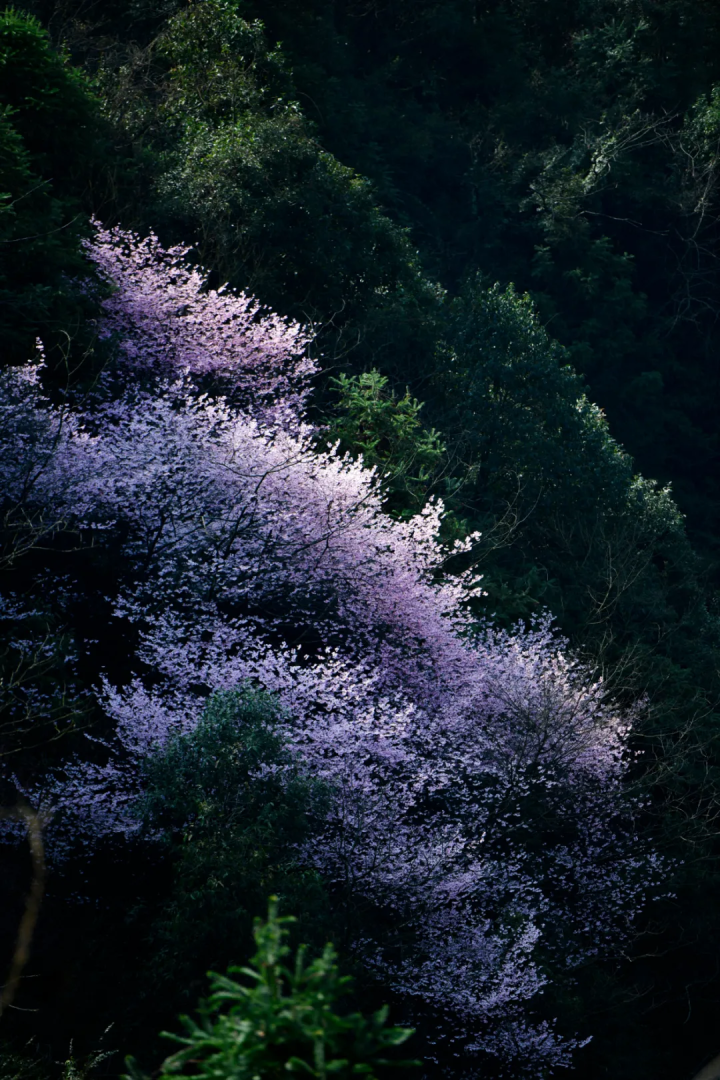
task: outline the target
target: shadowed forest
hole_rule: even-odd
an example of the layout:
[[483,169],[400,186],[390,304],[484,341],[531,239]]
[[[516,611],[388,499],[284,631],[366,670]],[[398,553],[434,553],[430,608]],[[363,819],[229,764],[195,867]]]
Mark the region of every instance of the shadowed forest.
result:
[[[720,1052],[720,5],[708,0],[31,0],[0,12],[0,860],[5,886],[0,918],[0,1080],[194,1076],[230,1080],[301,1075],[448,1078],[690,1080]],[[173,1058],[164,1038],[211,993],[204,1020]]]

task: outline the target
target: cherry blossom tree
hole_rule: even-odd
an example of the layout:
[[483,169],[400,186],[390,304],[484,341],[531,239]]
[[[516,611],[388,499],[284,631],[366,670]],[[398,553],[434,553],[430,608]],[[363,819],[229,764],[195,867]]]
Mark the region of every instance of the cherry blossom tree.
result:
[[[661,882],[663,867],[638,843],[633,822],[639,808],[625,792],[629,716],[622,716],[545,620],[509,633],[473,624],[469,602],[480,584],[471,573],[450,574],[447,565],[475,539],[447,550],[437,538],[443,507],[435,501],[407,522],[384,515],[378,475],[331,447],[319,451],[301,413],[313,367],[301,354],[308,338],[301,329],[262,312],[249,298],[205,290],[202,275],[185,267],[181,248],[165,252],[158,241],[100,229],[88,252],[114,290],[105,302],[105,333],[115,336],[120,380],[59,438],[60,414],[35,397],[41,441],[57,439],[47,499],[77,488],[77,527],[122,525],[122,556],[130,570],[114,602],[115,616],[133,623],[138,633],[135,679],[119,687],[106,680],[97,694],[114,726],[103,764],[76,759],[42,783],[41,798],[59,808],[57,834],[134,836],[144,760],[198,723],[210,694],[253,685],[275,695],[281,709],[283,733],[298,762],[332,791],[331,808],[303,856],[334,888],[352,891],[389,914],[395,930],[357,941],[358,952],[396,992],[437,1016],[437,1026],[466,1053],[488,1053],[531,1075],[568,1062],[578,1039],[563,1039],[535,1011],[550,966],[565,971],[612,950],[630,932],[635,915]],[[31,368],[15,376],[38,391]]]

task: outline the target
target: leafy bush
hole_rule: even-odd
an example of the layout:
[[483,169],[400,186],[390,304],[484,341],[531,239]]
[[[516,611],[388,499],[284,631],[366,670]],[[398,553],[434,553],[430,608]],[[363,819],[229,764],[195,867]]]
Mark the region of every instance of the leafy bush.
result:
[[408,517],[422,508],[426,501],[432,482],[437,479],[444,463],[445,448],[437,431],[424,427],[419,415],[423,405],[410,395],[409,389],[401,398],[388,389],[388,378],[373,370],[359,375],[343,374],[329,381],[338,394],[337,412],[329,428],[330,438],[340,440],[342,449],[356,455],[362,454],[363,461],[368,467],[377,467],[387,493],[386,508],[400,517]]
[[164,749],[149,757],[143,766],[145,793],[140,807],[146,830],[162,837],[171,859],[172,887],[151,929],[153,993],[162,985],[186,984],[185,995],[193,991],[200,968],[227,962],[228,942],[249,940],[252,913],[272,888],[301,914],[311,908],[314,919],[322,921],[324,893],[315,874],[301,865],[296,852],[312,831],[312,812],[322,812],[327,798],[320,787],[302,775],[277,728],[279,707],[270,695],[245,689],[212,696],[195,731],[172,738]]
[[[393,1050],[412,1036],[412,1029],[387,1026],[387,1006],[367,1018],[359,1013],[338,1013],[338,1003],[351,990],[352,978],[340,976],[333,946],[328,944],[321,955],[307,963],[304,945],[299,948],[292,968],[281,963],[290,951],[286,943],[291,918],[277,916],[277,899],[270,898],[267,923],[256,919],[254,933],[257,950],[248,967],[231,967],[226,976],[210,973],[211,995],[201,1008],[199,1021],[182,1016],[186,1035],[162,1034],[184,1047],[162,1063],[158,1074],[162,1080],[186,1074],[206,1080],[255,1080],[285,1077],[288,1072],[325,1080],[329,1075],[344,1080],[355,1075],[373,1080],[389,1066],[419,1064],[414,1062],[393,1060]],[[125,1080],[140,1080],[141,1075],[130,1058],[131,1075]],[[230,977],[234,974],[244,975],[250,986]]]

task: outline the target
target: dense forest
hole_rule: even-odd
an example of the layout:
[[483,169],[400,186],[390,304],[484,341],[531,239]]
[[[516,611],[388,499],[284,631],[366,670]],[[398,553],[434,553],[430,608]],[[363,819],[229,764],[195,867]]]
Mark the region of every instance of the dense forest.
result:
[[0,915],[0,1080],[89,1080],[105,1076],[267,1080],[295,1072],[315,1077],[548,1078],[690,1080],[720,1053],[720,51],[720,6],[708,0],[27,0],[0,12],[0,849],[5,898]]

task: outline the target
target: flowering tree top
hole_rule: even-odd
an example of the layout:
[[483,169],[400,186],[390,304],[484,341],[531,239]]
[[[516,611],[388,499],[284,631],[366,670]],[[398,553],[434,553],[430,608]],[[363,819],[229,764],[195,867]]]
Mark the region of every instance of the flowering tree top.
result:
[[106,229],[95,221],[95,236],[84,245],[88,256],[114,291],[103,302],[104,317],[102,335],[116,337],[123,362],[138,372],[152,372],[170,377],[188,373],[197,378],[208,376],[219,378],[230,394],[249,404],[266,419],[298,416],[305,403],[316,364],[304,354],[313,335],[299,325],[262,308],[258,301],[246,294],[207,288],[207,279],[200,270],[187,264],[188,247],[178,246],[166,250],[152,233],[143,240],[119,227]]

